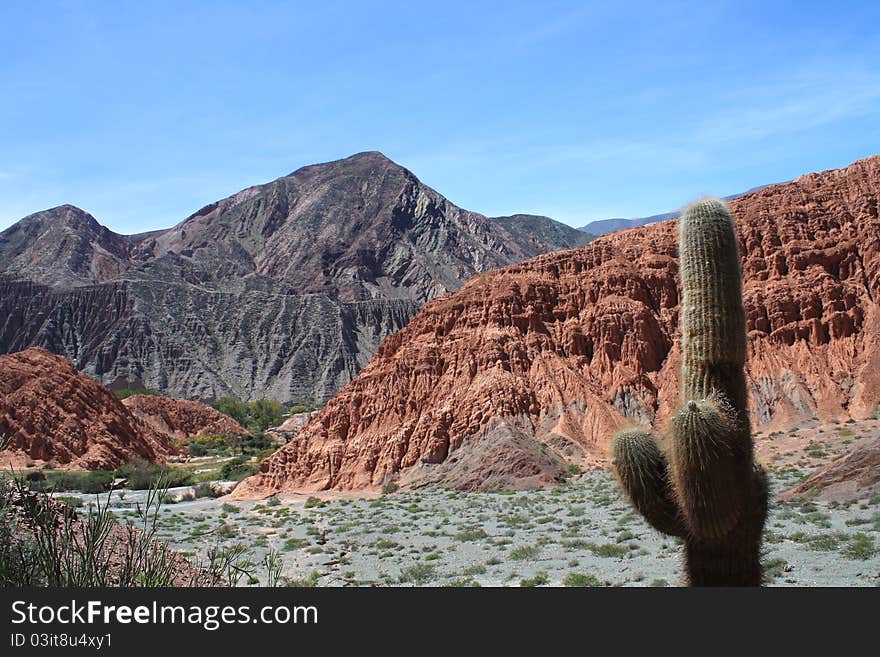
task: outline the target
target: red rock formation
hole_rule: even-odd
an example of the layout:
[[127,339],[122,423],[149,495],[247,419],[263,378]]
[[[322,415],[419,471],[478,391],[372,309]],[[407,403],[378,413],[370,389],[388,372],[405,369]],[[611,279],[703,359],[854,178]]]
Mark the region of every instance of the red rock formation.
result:
[[151,395],[134,395],[122,400],[123,405],[137,417],[156,430],[179,439],[204,434],[245,435],[250,433],[231,417],[201,402]]
[[880,491],[880,439],[876,439],[871,443],[858,448],[846,456],[813,473],[807,480],[798,486],[780,495],[781,499],[791,499],[804,495],[829,500],[848,500],[869,496]]
[[10,438],[9,446],[0,453],[3,462],[27,460],[87,469],[114,469],[137,455],[150,461],[163,462],[166,457],[180,451],[169,436],[154,429],[132,415],[109,389],[76,370],[69,360],[37,347],[13,354],[0,356],[0,435]]
[[[296,439],[261,464],[262,473],[244,482],[236,491],[238,497],[261,496],[280,491],[373,488],[391,480],[426,482],[462,451],[474,449],[487,434],[525,435],[546,445],[548,456],[585,465],[604,463],[611,431],[631,419],[662,424],[677,404],[679,371],[676,224],[675,220],[605,236],[577,249],[550,254],[473,278],[460,290],[429,303],[404,329],[386,339],[366,369],[325,406]],[[744,196],[730,203],[738,223],[750,344],[749,372],[754,423],[777,428],[813,415],[823,418],[867,417],[880,399],[880,224],[878,217],[880,157],[871,157],[843,169],[809,175]],[[552,481],[552,467],[536,478]],[[463,487],[478,488],[480,483],[469,479]]]

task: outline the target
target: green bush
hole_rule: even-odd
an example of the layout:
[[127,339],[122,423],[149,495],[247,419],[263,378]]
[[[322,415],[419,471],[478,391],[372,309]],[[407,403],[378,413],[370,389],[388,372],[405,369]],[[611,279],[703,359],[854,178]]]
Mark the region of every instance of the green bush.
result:
[[288,579],[286,582],[288,587],[316,587],[321,576],[317,570],[313,570],[307,578],[301,579]]
[[527,545],[512,549],[509,555],[511,559],[524,561],[533,559],[537,557],[540,551],[538,547],[529,545]]
[[402,569],[398,582],[403,583],[412,582],[418,584],[422,584],[430,580],[434,575],[435,571],[435,567],[430,564],[419,563]]
[[207,447],[198,443],[193,443],[189,445],[188,444],[187,449],[190,455],[194,457],[199,457],[207,455],[208,451]]
[[521,580],[520,585],[522,587],[533,587],[544,586],[549,583],[549,575],[545,572],[538,572],[534,577]]
[[565,587],[596,587],[601,586],[601,582],[593,575],[578,573],[569,573],[564,577],[562,582]]
[[174,468],[164,465],[151,463],[141,458],[137,458],[116,470],[116,476],[127,480],[127,488],[135,490],[145,490],[155,487],[159,481],[163,481],[166,487],[170,488],[188,485],[192,482],[192,472],[179,468]]
[[120,401],[134,395],[142,395],[161,396],[161,392],[153,389],[143,388],[137,388],[133,389],[124,389],[115,391],[115,395]]
[[237,481],[257,473],[259,469],[257,465],[249,462],[243,457],[238,457],[224,463],[220,471],[220,475],[222,479],[232,481]]
[[93,494],[104,492],[110,489],[113,479],[113,473],[105,471],[91,471],[87,472],[73,471],[56,471],[41,472],[39,477],[35,477],[36,473],[30,473],[27,478],[27,482],[31,490],[42,492],[53,491],[57,492],[78,491]]
[[867,534],[861,532],[853,535],[841,551],[844,556],[850,559],[857,560],[871,560],[880,550],[876,546],[873,538]]
[[240,402],[231,398],[222,398],[211,403],[215,409],[232,417],[243,427],[247,428],[253,435],[262,432],[271,427],[281,424],[284,413],[283,407],[278,401],[263,399],[252,402]]
[[88,493],[100,493],[109,490],[112,485],[114,477],[112,472],[100,471],[90,471],[85,477],[82,484],[82,491]]

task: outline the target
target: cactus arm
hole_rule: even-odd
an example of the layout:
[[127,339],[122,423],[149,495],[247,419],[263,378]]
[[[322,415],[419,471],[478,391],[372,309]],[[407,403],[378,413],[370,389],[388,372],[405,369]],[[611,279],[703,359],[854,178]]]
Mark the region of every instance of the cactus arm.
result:
[[687,402],[672,420],[670,454],[670,476],[678,503],[692,534],[705,540],[721,540],[740,520],[751,490],[750,471],[750,454],[743,450],[744,439],[748,440],[748,427],[742,427],[733,408],[716,393],[707,399]]
[[682,520],[670,487],[667,461],[653,436],[640,428],[627,428],[617,432],[612,439],[612,469],[635,507],[652,527],[665,534],[680,537],[685,537],[686,528]]

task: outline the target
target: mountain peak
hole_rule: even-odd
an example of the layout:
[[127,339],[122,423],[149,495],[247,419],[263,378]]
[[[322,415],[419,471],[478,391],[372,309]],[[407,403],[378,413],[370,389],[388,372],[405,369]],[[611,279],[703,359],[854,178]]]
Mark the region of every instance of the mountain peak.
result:
[[356,153],[342,160],[361,161],[369,160],[389,162],[393,163],[393,161],[380,151],[365,151]]
[[405,170],[402,166],[395,162],[379,151],[365,151],[335,160],[303,166],[289,174],[288,178],[307,173],[334,171],[343,171],[355,168],[360,169],[384,167],[389,167]]
[[65,286],[91,284],[111,279],[128,268],[129,245],[126,238],[113,232],[101,224],[89,212],[70,204],[65,204],[28,215],[0,234],[0,273],[8,274],[49,285]]
[[58,206],[53,207],[33,213],[21,219],[18,223],[27,223],[63,220],[68,223],[75,223],[80,224],[84,221],[87,225],[94,226],[100,226],[94,216],[81,208],[71,204],[63,204]]

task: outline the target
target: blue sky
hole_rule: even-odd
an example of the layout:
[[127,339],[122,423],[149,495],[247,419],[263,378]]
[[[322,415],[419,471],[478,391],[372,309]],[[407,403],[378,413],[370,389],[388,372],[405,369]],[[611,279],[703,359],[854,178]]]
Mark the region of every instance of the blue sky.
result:
[[702,194],[726,195],[813,171],[839,167],[880,151],[880,2],[476,2],[446,2],[2,2],[0,10],[0,229],[29,213],[64,203],[78,204],[115,231],[130,233],[173,225],[205,204],[311,163],[332,160],[365,150],[381,150],[460,206],[491,215],[525,212],[545,214],[574,225],[612,216],[639,216],[674,209]]

